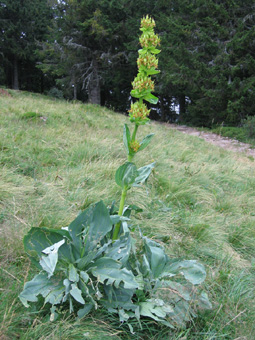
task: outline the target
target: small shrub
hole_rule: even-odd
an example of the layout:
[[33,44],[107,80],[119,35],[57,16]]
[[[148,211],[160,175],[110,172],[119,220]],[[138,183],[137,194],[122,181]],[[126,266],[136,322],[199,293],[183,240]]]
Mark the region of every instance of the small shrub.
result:
[[55,98],[59,99],[63,99],[64,98],[63,93],[63,92],[55,87],[53,87],[48,91],[48,95]]
[[246,132],[248,137],[251,138],[255,138],[255,116],[247,116],[247,118],[242,122],[243,124],[243,126]]
[[212,132],[217,134],[221,136],[230,138],[235,139],[242,142],[246,142],[247,140],[247,135],[243,127],[226,127],[220,126],[222,127],[217,127],[213,129],[212,128]]

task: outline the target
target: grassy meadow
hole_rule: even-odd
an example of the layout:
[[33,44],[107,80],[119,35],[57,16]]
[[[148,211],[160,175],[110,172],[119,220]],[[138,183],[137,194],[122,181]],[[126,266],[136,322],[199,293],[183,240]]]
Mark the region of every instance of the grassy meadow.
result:
[[204,312],[183,330],[171,331],[164,327],[159,327],[152,321],[148,322],[146,329],[140,330],[138,325],[134,325],[135,335],[130,334],[126,326],[119,324],[118,319],[99,311],[79,321],[72,316],[66,316],[54,323],[49,321],[49,315],[43,310],[37,312],[33,307],[26,309],[17,298],[25,282],[32,278],[36,270],[24,252],[22,238],[32,226],[44,226],[58,228],[68,225],[82,209],[102,199],[108,205],[120,199],[120,190],[114,180],[115,171],[126,159],[122,138],[123,123],[128,123],[128,118],[102,107],[82,104],[78,102],[70,103],[34,94],[10,91],[11,96],[0,96],[0,258],[1,263],[0,276],[0,340],[22,339],[47,340],[83,339],[98,340],[104,339],[205,340],[251,340],[255,338],[255,164],[251,157],[227,151],[210,145],[198,137],[190,136],[169,128],[167,124],[151,123],[137,131],[140,138],[153,131],[155,136],[150,146],[136,156],[137,167],[156,161],[156,167],[145,188],[131,189],[126,203],[139,205],[144,211],[134,216],[134,222],[141,227],[145,234],[163,243],[170,256],[198,260],[206,266],[207,276],[204,286],[213,305],[213,310]]

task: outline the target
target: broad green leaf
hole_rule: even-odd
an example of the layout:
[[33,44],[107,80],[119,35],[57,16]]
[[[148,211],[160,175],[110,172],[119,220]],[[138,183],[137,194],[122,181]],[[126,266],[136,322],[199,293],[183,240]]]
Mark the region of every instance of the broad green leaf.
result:
[[146,95],[143,99],[147,101],[152,104],[156,105],[158,102],[158,98],[150,93]]
[[[191,313],[190,304],[186,301],[182,299],[178,299],[180,300],[174,305],[174,310],[172,314],[171,315],[171,319],[180,327],[185,327],[187,322],[191,321]],[[197,316],[194,314],[193,312],[193,316]]]
[[127,310],[133,310],[137,309],[137,306],[132,302],[132,298],[134,294],[135,294],[137,290],[135,289],[127,289],[123,287],[120,287],[116,288],[116,287],[112,285],[108,285],[104,287],[105,295],[106,293],[107,300],[101,302],[103,303],[103,304],[108,310],[111,309],[123,308]]
[[180,261],[176,261],[171,263],[168,263],[164,270],[164,273],[162,273],[162,277],[167,275],[167,273],[176,274],[174,275],[180,274],[184,276],[188,281],[195,285],[200,284],[204,281],[206,277],[206,273],[205,269],[203,265],[194,260],[186,260]]
[[92,212],[89,231],[88,232],[88,237],[87,241],[85,245],[85,252],[88,253],[96,248],[97,244],[112,230],[112,223],[110,217],[109,212],[107,208],[102,201],[99,201],[95,206]]
[[95,306],[92,304],[86,304],[84,308],[81,309],[77,312],[78,318],[82,318],[88,314],[89,314],[92,309]]
[[195,261],[190,260],[190,261],[187,260],[182,262],[181,272],[188,281],[195,285],[200,284],[204,281],[206,277],[206,273],[205,269],[203,265]]
[[125,309],[119,309],[118,314],[119,312],[119,318],[121,323],[122,323],[128,320],[129,319],[129,315],[123,310]]
[[124,125],[123,136],[123,140],[125,148],[128,154],[130,153],[129,142],[130,144],[131,138],[130,131],[128,125],[126,124]]
[[163,280],[162,279],[160,288],[156,291],[155,295],[156,297],[161,299],[166,302],[168,302],[174,304],[182,298],[183,299],[189,302],[192,298],[192,291],[190,287],[191,286],[186,286],[172,280]]
[[94,299],[96,295],[96,293],[95,286],[91,285],[89,289],[88,287],[85,282],[84,282],[82,278],[81,278],[78,285],[80,290],[82,291],[82,294],[86,299],[87,302],[89,299],[89,303],[92,304],[97,310],[97,303]]
[[108,210],[102,201],[101,201],[87,209],[81,214],[70,224],[69,229],[70,234],[73,240],[73,243],[78,254],[77,259],[79,262],[79,268],[81,269],[86,266],[86,264],[92,261],[97,252],[96,248],[98,243],[102,240],[105,235],[112,230],[112,224]]
[[30,281],[25,284],[24,289],[20,294],[19,297],[21,301],[25,307],[29,307],[28,301],[29,302],[35,302],[38,300],[36,296],[41,295],[45,297],[55,290],[60,290],[63,286],[62,282],[54,279],[53,278],[49,279],[48,278],[47,273],[43,272],[42,272],[37,275]]
[[120,222],[121,220],[121,222],[126,221],[130,221],[130,219],[128,217],[116,215],[111,215],[110,217],[113,225],[114,225]]
[[[24,247],[26,252],[29,256],[34,264],[40,269],[41,268],[38,262],[42,255],[42,251],[51,247],[59,242],[63,241],[63,238],[70,239],[70,235],[66,230],[62,230],[43,228],[39,228],[31,228],[30,230],[24,238]],[[58,251],[58,255],[59,259],[69,263],[73,261],[70,250],[70,245],[69,247],[66,242]]]
[[87,283],[89,279],[89,275],[85,272],[84,271],[80,271],[80,275],[84,282]]
[[131,237],[129,234],[125,234],[113,243],[105,252],[105,256],[117,261],[120,261],[124,267],[125,264],[126,265],[127,262],[130,254],[131,248]]
[[199,298],[198,305],[200,308],[207,309],[211,309],[212,307],[212,305],[210,301],[209,300],[208,296],[206,292],[202,292]]
[[138,176],[137,176],[133,185],[134,186],[136,186],[145,182],[147,182],[146,181],[151,173],[152,170],[155,166],[155,162],[154,162],[150,164],[140,168],[137,171]]
[[173,308],[171,306],[165,305],[163,301],[158,299],[156,300],[150,299],[145,302],[139,303],[140,309],[139,311],[140,315],[149,317],[168,326],[168,327],[175,328],[170,323],[165,320],[166,316],[170,313],[173,312]]
[[160,73],[160,70],[156,70],[155,68],[152,68],[148,70],[147,75],[155,75]]
[[58,253],[59,248],[65,243],[65,241],[63,238],[62,240],[54,244],[49,247],[48,247],[41,251],[45,254],[49,255],[54,253]]
[[151,53],[156,54],[158,54],[162,51],[158,49],[157,49],[154,47],[150,47],[149,49]]
[[65,295],[63,299],[63,302],[65,302],[69,296],[70,290],[71,290],[71,286],[72,282],[67,279],[64,279],[63,283],[65,287]]
[[135,97],[136,98],[140,98],[144,96],[144,93],[141,93],[136,90],[131,90],[130,94],[131,92],[131,96]]
[[53,322],[57,320],[59,315],[58,314],[56,311],[56,306],[52,305],[52,307],[50,309],[51,314],[50,315],[50,321]]
[[162,272],[163,271],[167,261],[167,256],[165,253],[163,248],[156,242],[151,240],[146,237],[143,237],[145,248],[146,254],[150,267],[152,273],[154,278],[155,278],[159,277]]
[[82,292],[81,291],[77,286],[76,284],[71,284],[71,288],[70,293],[73,298],[78,302],[82,304],[85,304],[85,302],[82,296]]
[[79,276],[77,271],[73,264],[69,264],[69,278],[68,276],[69,281],[74,282],[78,282],[79,280]]
[[48,247],[42,251],[43,253],[49,255],[47,256],[42,255],[42,256],[39,262],[41,266],[48,274],[48,278],[50,278],[53,274],[55,270],[58,260],[58,250],[65,242],[65,240],[62,240],[58,242],[49,247]]
[[76,259],[81,257],[82,253],[84,250],[84,237],[89,227],[91,219],[91,216],[93,212],[93,206],[90,206],[75,218],[71,223],[68,228],[70,234],[72,239],[72,243],[76,251]]
[[140,151],[146,148],[150,142],[153,136],[154,136],[153,132],[152,134],[147,135],[142,141],[140,144],[140,146],[138,150],[139,151]]
[[45,303],[49,303],[53,305],[60,304],[62,302],[64,293],[65,293],[65,287],[62,285],[61,287],[53,289],[45,298]]
[[149,69],[143,65],[140,66],[140,71],[143,71],[147,76],[152,75],[154,75],[160,73],[160,71],[155,69],[155,67],[153,67]]
[[43,270],[47,272],[48,274],[48,278],[49,278],[53,275],[58,259],[58,255],[57,253],[53,253],[46,256],[42,256],[39,262]]
[[82,258],[80,258],[76,261],[77,267],[80,270],[86,270],[87,266],[91,263],[96,256],[97,252],[97,249],[94,249],[90,251],[85,253]]
[[117,170],[115,176],[115,180],[118,185],[123,188],[125,187],[129,187],[133,184],[138,173],[137,174],[137,169],[134,163],[128,162],[126,162],[126,163],[120,166]]
[[98,260],[92,265],[91,270],[92,274],[97,277],[98,281],[107,285],[113,285],[118,288],[122,281],[125,289],[131,289],[138,288],[138,285],[132,272],[123,267],[121,270],[121,263],[118,262],[110,258],[104,257]]

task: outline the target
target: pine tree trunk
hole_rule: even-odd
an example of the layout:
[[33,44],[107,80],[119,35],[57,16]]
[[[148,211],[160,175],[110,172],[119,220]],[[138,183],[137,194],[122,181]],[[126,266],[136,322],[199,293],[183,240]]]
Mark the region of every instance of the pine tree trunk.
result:
[[15,90],[19,90],[18,72],[18,62],[16,57],[14,57],[13,66],[13,81],[12,88]]
[[89,80],[88,89],[88,99],[89,103],[101,105],[100,84],[100,79],[98,71],[98,64],[95,58],[92,62],[93,64],[93,68],[90,81]]

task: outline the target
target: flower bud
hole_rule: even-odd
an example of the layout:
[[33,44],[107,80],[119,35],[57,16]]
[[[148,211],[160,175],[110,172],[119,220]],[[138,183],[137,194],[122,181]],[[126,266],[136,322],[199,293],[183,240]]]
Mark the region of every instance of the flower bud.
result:
[[132,141],[131,141],[129,145],[133,152],[137,152],[138,151],[140,147],[140,143],[136,140]]

